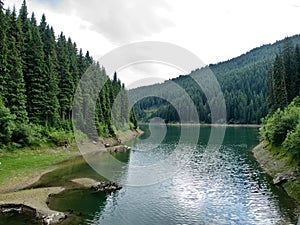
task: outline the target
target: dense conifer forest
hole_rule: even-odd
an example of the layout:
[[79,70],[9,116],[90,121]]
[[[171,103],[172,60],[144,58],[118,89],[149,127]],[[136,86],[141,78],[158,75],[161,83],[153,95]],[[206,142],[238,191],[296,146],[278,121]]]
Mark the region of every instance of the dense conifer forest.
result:
[[[299,62],[299,47],[295,46],[300,43],[300,36],[296,35],[274,43],[262,46],[254,49],[245,54],[227,61],[216,64],[212,64],[204,68],[197,69],[189,74],[167,81],[163,83],[134,89],[129,92],[133,101],[141,95],[141,92],[145,94],[157,93],[157,96],[164,96],[176,104],[172,106],[164,99],[156,97],[149,97],[140,101],[135,105],[134,109],[139,120],[146,121],[154,117],[162,117],[167,122],[179,122],[179,116],[175,109],[176,108],[180,110],[187,107],[187,104],[182,104],[181,97],[177,95],[176,90],[169,88],[170,82],[174,82],[180,86],[186,91],[193,101],[197,109],[199,116],[199,121],[206,123],[211,123],[210,111],[210,107],[207,102],[206,96],[193,79],[200,79],[206,72],[208,68],[213,72],[219,82],[226,102],[227,118],[227,123],[244,124],[260,124],[262,118],[268,114],[268,110],[273,111],[278,107],[286,106],[297,95],[299,95],[299,79],[300,73]],[[293,90],[287,94],[276,93],[268,98],[268,87],[271,88],[273,82],[268,82],[270,76],[275,78],[274,83],[278,82],[282,84],[286,82],[286,89]],[[279,70],[284,70],[285,76],[280,78],[278,74]],[[212,101],[215,105],[219,105],[218,98]],[[284,91],[282,88],[277,90],[275,87],[274,92]],[[271,106],[274,100],[276,105]],[[194,122],[192,121],[180,121],[183,122]],[[284,64],[284,68],[279,64]],[[285,98],[283,100],[278,98]]]
[[[135,128],[137,124],[134,115],[129,110],[128,96],[124,86],[115,74],[113,79],[109,79],[104,68],[91,57],[88,51],[84,54],[70,38],[61,33],[56,36],[53,28],[47,22],[45,14],[38,23],[33,12],[30,17],[25,0],[17,14],[16,9],[4,9],[3,1],[0,1],[0,119],[0,148],[14,148],[52,143],[57,144],[72,140],[72,111],[74,94],[77,87],[82,99],[81,103],[82,119],[86,119],[87,112],[84,106],[93,93],[88,93],[84,88],[93,86],[96,82],[92,80],[85,83],[86,87],[78,86],[81,77],[87,69],[92,70],[100,80],[107,80],[98,97],[96,105],[96,126],[99,136],[105,137],[114,135],[117,129]],[[111,108],[119,92],[123,99],[117,109],[117,115],[118,121],[117,125],[112,123]]]

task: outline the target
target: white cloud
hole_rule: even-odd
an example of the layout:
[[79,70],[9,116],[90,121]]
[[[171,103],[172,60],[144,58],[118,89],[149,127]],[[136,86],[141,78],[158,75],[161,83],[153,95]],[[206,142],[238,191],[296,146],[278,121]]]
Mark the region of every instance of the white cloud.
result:
[[121,80],[121,81],[125,83],[127,88],[130,89],[135,88],[139,86],[144,86],[159,83],[161,83],[171,78],[174,78],[180,75],[184,74],[184,72],[179,70],[178,68],[173,67],[170,65],[168,65],[156,62],[142,62],[144,63],[135,64],[128,66],[130,67],[122,68],[121,70],[117,71],[118,75],[118,76]]
[[158,33],[164,29],[165,27],[172,26],[172,22],[158,13],[158,10],[168,10],[169,7],[165,0],[128,0],[124,1],[116,0],[93,0],[79,1],[67,0],[65,1],[57,7],[61,10],[67,10],[82,19],[90,23],[90,29],[91,29],[99,33],[114,43],[118,44],[130,42],[142,39],[154,33]]
[[[75,0],[61,0],[56,5],[46,4],[44,0],[27,0],[30,11],[34,11],[39,19],[42,13],[45,13],[49,24],[53,25],[57,34],[62,30],[76,42],[78,46],[90,51],[93,56],[97,58],[123,44],[144,40],[151,40],[169,42],[181,46],[194,53],[207,64],[226,60],[235,57],[263,44],[272,43],[285,37],[300,33],[298,23],[300,19],[300,0],[225,0],[184,0],[125,0],[89,0],[85,1]],[[170,77],[166,70],[157,68],[156,71],[144,70],[143,76],[152,76],[155,72],[155,76]],[[22,0],[11,0],[5,3],[9,5],[15,4],[18,8],[22,4]],[[130,71],[131,76],[138,70],[134,69]]]

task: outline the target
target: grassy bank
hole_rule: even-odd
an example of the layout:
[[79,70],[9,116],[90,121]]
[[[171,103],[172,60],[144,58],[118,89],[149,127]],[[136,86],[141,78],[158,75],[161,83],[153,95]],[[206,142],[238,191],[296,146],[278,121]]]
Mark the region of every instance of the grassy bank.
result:
[[16,190],[24,188],[29,185],[33,183],[45,172],[55,168],[57,163],[73,157],[79,154],[77,147],[73,143],[70,148],[46,148],[46,147],[35,150],[29,149],[24,149],[16,151],[11,152],[7,152],[1,153],[0,158],[0,192],[7,192]]
[[[72,158],[78,156],[80,153],[75,143],[71,143],[70,147],[67,148],[63,147],[43,147],[36,149],[32,149],[26,148],[10,152],[4,151],[0,152],[0,193],[13,191],[21,189],[26,187],[34,183],[38,180],[41,175],[54,169],[55,169],[58,163]],[[127,141],[136,137],[142,132],[140,131],[135,131],[127,130],[129,131],[118,132],[117,137],[123,142]],[[120,144],[115,137],[113,138],[107,138],[101,139],[101,142],[105,143],[109,143],[112,145]]]
[[298,205],[300,205],[300,180],[299,167],[296,162],[295,162],[289,157],[282,154],[280,149],[272,147],[265,142],[263,142],[256,146],[253,150],[254,155],[257,160],[261,166],[270,176],[274,178],[280,174],[285,176],[289,176],[290,174],[294,174],[296,179],[295,180],[289,179],[281,184],[281,185],[288,194],[297,201]]

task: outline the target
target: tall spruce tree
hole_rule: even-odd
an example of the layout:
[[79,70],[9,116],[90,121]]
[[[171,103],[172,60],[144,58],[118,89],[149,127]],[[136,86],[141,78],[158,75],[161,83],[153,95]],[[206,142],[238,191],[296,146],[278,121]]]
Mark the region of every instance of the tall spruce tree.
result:
[[274,88],[273,84],[274,84],[273,72],[273,68],[269,68],[268,70],[267,85],[267,90],[268,94],[267,99],[268,111],[271,112],[269,113],[274,112],[275,108],[274,110],[274,94],[273,92]]
[[16,122],[24,123],[28,122],[27,114],[26,109],[26,96],[25,83],[23,75],[22,64],[22,60],[20,52],[21,48],[20,46],[21,42],[21,30],[19,25],[17,22],[17,18],[15,8],[14,8],[11,14],[9,10],[7,10],[7,18],[9,18],[8,23],[9,24],[7,36],[8,44],[7,69],[8,79],[6,83],[6,87],[7,91],[5,97],[6,102],[6,106],[10,109],[11,113],[16,114]]
[[45,86],[46,82],[45,63],[44,59],[45,59],[43,48],[43,44],[34,14],[33,13],[30,22],[30,39],[28,45],[26,49],[26,67],[27,71],[24,75],[26,82],[27,104],[27,110],[29,119],[32,123],[45,125],[45,110],[46,100],[47,94]]
[[30,22],[28,18],[28,11],[26,1],[24,0],[20,9],[18,17],[18,22],[21,28],[22,33],[21,34],[22,39],[21,46],[21,51],[22,63],[23,73],[25,74],[28,70],[27,66],[29,59],[28,60],[27,49],[31,46],[29,45],[30,37]]
[[284,65],[282,58],[280,55],[277,55],[274,62],[273,77],[273,83],[274,91],[273,89],[274,103],[274,109],[280,108],[281,109],[282,109],[287,106],[288,102],[288,99],[286,85],[286,77]]
[[6,87],[7,73],[6,69],[7,65],[7,39],[6,35],[7,31],[7,21],[6,17],[4,13],[3,4],[2,0],[0,3],[0,25],[1,23],[0,30],[0,97],[1,95],[4,100],[4,96],[3,95],[6,91]]
[[70,59],[68,54],[68,50],[67,43],[65,36],[61,33],[58,39],[57,44],[58,67],[59,92],[60,114],[60,116],[62,120],[71,119],[72,100],[75,87],[74,86],[73,77],[70,71]]
[[45,66],[45,89],[46,93],[45,98],[46,105],[45,106],[45,122],[47,126],[51,126],[55,125],[58,121],[59,116],[59,112],[58,91],[59,93],[58,84],[58,74],[56,69],[57,67],[57,62],[56,45],[54,33],[47,23],[45,15],[43,14],[39,27],[40,32],[43,45]]
[[286,38],[285,40],[283,49],[282,54],[283,62],[285,70],[285,82],[287,91],[287,95],[288,103],[291,102],[296,95],[296,70],[295,53],[293,44],[290,38]]
[[296,89],[295,94],[298,96],[300,96],[300,50],[299,45],[296,45],[295,50],[295,57],[296,73],[296,79],[295,84],[296,82],[296,87],[295,87]]

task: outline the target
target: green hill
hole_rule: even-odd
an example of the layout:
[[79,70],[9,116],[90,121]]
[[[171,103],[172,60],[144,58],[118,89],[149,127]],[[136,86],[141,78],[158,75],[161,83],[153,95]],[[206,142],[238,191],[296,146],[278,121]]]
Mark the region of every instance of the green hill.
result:
[[[254,49],[238,57],[216,64],[211,64],[206,67],[197,69],[193,71],[188,75],[183,75],[163,83],[149,86],[136,88],[129,91],[131,101],[134,102],[142,95],[150,95],[155,92],[155,96],[163,96],[163,98],[157,97],[148,97],[138,102],[133,106],[139,121],[147,121],[154,117],[160,117],[166,120],[166,122],[179,122],[179,117],[175,108],[180,110],[187,107],[181,94],[177,94],[178,90],[171,85],[174,82],[184,89],[192,99],[199,115],[199,120],[204,123],[211,123],[210,112],[210,108],[207,102],[206,96],[193,79],[202,79],[209,68],[215,75],[221,87],[226,102],[227,118],[227,123],[248,124],[259,124],[261,118],[267,115],[267,77],[268,69],[274,61],[276,54],[280,52],[284,45],[285,39],[272,44],[268,44]],[[296,35],[289,38],[294,45],[300,44],[300,35]],[[195,122],[193,121],[180,121],[183,122]]]

